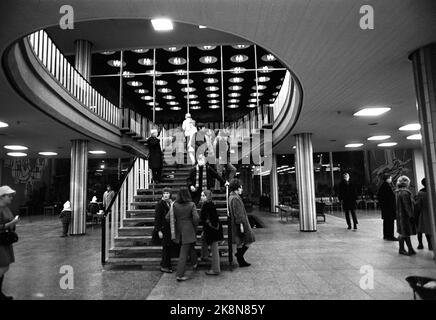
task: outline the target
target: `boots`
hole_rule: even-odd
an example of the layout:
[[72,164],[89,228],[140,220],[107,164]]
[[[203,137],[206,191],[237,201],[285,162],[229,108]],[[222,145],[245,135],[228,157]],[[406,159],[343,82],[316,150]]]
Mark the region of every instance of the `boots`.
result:
[[409,255],[415,255],[416,253],[413,248],[411,242],[410,237],[406,237],[405,239],[406,245],[407,243],[408,251]]
[[406,251],[404,247],[405,240],[402,236],[399,240],[399,254],[405,255],[409,255],[407,251]]
[[244,245],[242,248],[237,248],[237,252],[235,255],[237,259],[237,261],[240,267],[247,267],[251,265],[251,264],[246,262],[243,256],[248,249],[249,248]]
[[432,240],[432,236],[430,235],[426,235],[427,242],[428,244],[428,248],[429,250],[433,250]]
[[13,300],[13,297],[4,295],[2,291],[2,286],[4,278],[4,275],[0,277],[0,300]]
[[424,248],[422,241],[422,233],[418,233],[417,236],[418,241],[419,243],[417,249],[421,250],[422,249]]

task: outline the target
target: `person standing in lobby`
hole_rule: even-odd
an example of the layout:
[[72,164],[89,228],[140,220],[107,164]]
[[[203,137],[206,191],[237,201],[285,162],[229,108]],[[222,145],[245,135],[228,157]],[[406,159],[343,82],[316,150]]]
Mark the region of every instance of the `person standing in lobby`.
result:
[[350,180],[350,175],[347,173],[343,173],[343,179],[339,186],[339,192],[338,197],[342,204],[343,209],[345,213],[345,216],[349,231],[351,229],[350,212],[351,211],[353,222],[353,227],[356,231],[358,222],[355,210],[356,210],[356,206],[357,194],[354,184]]
[[163,154],[160,143],[160,139],[157,137],[158,133],[158,129],[151,129],[151,135],[145,142],[149,149],[149,160],[148,158],[149,167],[152,172],[152,177],[154,184],[162,182],[162,176],[161,178],[162,173],[163,159]]
[[111,185],[108,184],[106,187],[107,188],[103,195],[103,207],[106,211],[111,203],[111,202],[115,195],[115,192],[112,190]]
[[[192,201],[189,191],[186,187],[182,187],[179,191],[176,200],[173,205],[173,210],[168,212],[166,217],[167,221],[170,221],[170,229],[172,221],[174,221],[175,227],[175,236],[174,242],[180,244],[181,248],[177,267],[176,276],[176,281],[184,281],[189,279],[185,274],[186,265],[189,255],[194,269],[195,270],[198,265],[198,258],[195,249],[195,244],[197,240],[196,231],[200,218],[198,214],[196,205]],[[172,213],[174,217],[170,217]]]
[[234,179],[230,181],[229,189],[230,193],[228,202],[231,220],[233,244],[235,244],[237,249],[235,256],[240,267],[247,267],[251,265],[244,259],[244,255],[248,249],[251,243],[255,242],[255,237],[250,225],[243,201],[241,197],[243,189],[238,179]]
[[[8,207],[11,203],[14,196],[16,192],[8,186],[2,186],[0,189],[0,234],[5,233],[8,231],[14,231],[17,224],[19,220],[18,216],[14,217],[12,213]],[[12,300],[13,297],[5,295],[2,290],[2,287],[5,275],[8,270],[11,263],[15,262],[14,252],[13,249],[13,245],[9,243],[0,243],[0,300]]]
[[431,228],[430,211],[428,207],[428,196],[426,186],[426,180],[424,177],[421,182],[424,188],[419,191],[416,197],[415,212],[417,223],[417,230],[418,240],[419,244],[417,248],[421,250],[424,248],[422,240],[422,236],[424,233],[427,240],[428,248],[430,250],[433,250],[432,241]]
[[182,124],[182,129],[184,132],[186,143],[186,150],[190,158],[191,164],[195,164],[195,152],[193,152],[193,148],[191,146],[191,139],[193,135],[197,132],[197,129],[195,125],[195,121],[191,118],[191,114],[190,113],[186,113],[185,115],[185,119]]
[[[410,236],[416,234],[415,218],[414,211],[414,202],[412,194],[410,190],[409,191],[410,179],[406,176],[400,176],[397,181],[397,188],[395,192],[396,198],[397,229],[398,234],[400,235],[399,244],[399,254],[406,255],[412,255],[416,254],[413,248],[411,243]],[[404,247],[405,242],[408,248],[408,253]]]
[[393,191],[392,184],[392,179],[391,175],[383,175],[383,182],[380,187],[378,191],[377,196],[378,201],[381,208],[381,213],[383,221],[383,239],[390,241],[399,241],[394,235],[394,224],[396,216],[396,212],[395,195]]

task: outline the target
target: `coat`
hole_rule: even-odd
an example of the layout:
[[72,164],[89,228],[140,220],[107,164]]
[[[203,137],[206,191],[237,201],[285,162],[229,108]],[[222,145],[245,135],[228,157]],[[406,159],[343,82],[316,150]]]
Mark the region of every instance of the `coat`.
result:
[[148,145],[149,151],[148,163],[150,169],[158,169],[162,168],[163,164],[163,154],[161,149],[160,142],[159,138],[152,136],[146,140],[146,144]]
[[204,234],[204,239],[208,245],[214,242],[223,240],[223,231],[215,205],[211,200],[207,202],[203,203],[200,213],[200,221],[203,226]]
[[381,208],[382,219],[391,220],[395,220],[396,216],[396,202],[395,195],[390,184],[385,181],[386,182],[383,182],[378,191],[377,196],[378,202]]
[[417,234],[416,233],[415,219],[414,210],[414,201],[411,192],[406,188],[400,188],[395,191],[396,199],[397,231],[400,235],[405,237]]
[[199,217],[196,206],[193,202],[181,203],[175,202],[173,206],[175,221],[175,235],[176,237],[175,242],[181,244],[188,244],[195,243],[197,239],[196,234],[196,229],[199,223],[200,218]]
[[[171,231],[169,222],[165,218],[170,209],[170,205],[166,200],[161,200],[156,203],[155,209],[155,215],[154,226],[153,239],[152,239],[154,243],[159,243],[163,246],[170,246],[174,244],[171,238]],[[163,234],[162,240],[159,239],[158,234],[160,230]]]
[[[229,209],[231,218],[232,234],[232,242],[237,245],[249,244],[255,242],[255,237],[250,225],[246,211],[242,200],[240,196],[234,192],[231,192],[229,198]],[[240,232],[240,224],[242,224],[244,229],[243,233]]]
[[[0,267],[6,267],[8,266],[15,261],[14,253],[12,244],[10,245],[4,245],[0,244]],[[8,207],[0,207],[0,232],[4,231],[4,229],[3,225],[7,223],[8,223],[14,219],[13,215]],[[12,228],[12,230],[15,231],[15,227]]]
[[197,166],[194,166],[191,170],[187,179],[187,184],[189,191],[191,186],[199,185],[196,192],[191,192],[192,198],[196,204],[200,200],[201,192],[206,189],[210,189],[214,188],[215,183],[214,179],[216,179],[223,184],[225,183],[225,179],[220,176],[210,165],[206,164],[205,165],[207,173],[207,187],[202,186],[203,179],[202,178],[204,170],[204,165],[202,170],[200,172],[199,177],[199,181],[197,181]]
[[343,209],[346,210],[351,210],[356,208],[357,193],[354,184],[350,182],[346,183],[344,179],[340,184],[339,186],[339,190],[338,199],[343,202]]
[[425,188],[422,188],[418,193],[416,197],[415,207],[415,211],[417,222],[417,232],[426,234],[427,236],[432,234],[431,228],[430,211],[428,207],[428,196],[427,192]]
[[62,224],[67,224],[71,223],[72,214],[71,210],[62,210],[60,214],[59,215],[59,219],[61,220]]

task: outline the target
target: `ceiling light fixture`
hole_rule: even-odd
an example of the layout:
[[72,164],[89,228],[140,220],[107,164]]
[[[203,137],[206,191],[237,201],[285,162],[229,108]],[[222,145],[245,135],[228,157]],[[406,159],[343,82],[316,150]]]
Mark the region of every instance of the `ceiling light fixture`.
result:
[[142,86],[143,84],[142,82],[138,81],[128,81],[127,84],[134,87]]
[[135,76],[132,72],[128,71],[123,71],[123,77],[126,78],[133,78]]
[[167,81],[163,80],[157,80],[156,83],[156,85],[163,86],[163,85],[167,85]]
[[272,71],[273,67],[271,66],[262,66],[259,70],[258,68],[258,72],[263,73],[270,73]]
[[198,96],[194,94],[188,94],[190,95],[185,95],[184,98],[186,99],[190,98],[188,99],[194,99],[198,98]]
[[247,107],[252,108],[254,108],[258,105],[254,104],[248,104]]
[[137,89],[136,88],[135,93],[144,94],[148,93],[148,90],[146,89]]
[[151,22],[155,31],[168,31],[173,30],[173,24],[171,20],[167,18],[158,18],[156,19],[151,19]]
[[150,101],[148,100],[153,100],[153,96],[145,95],[147,96],[142,96],[141,99],[143,100]]
[[139,49],[135,49],[131,50],[132,52],[137,53],[145,53],[149,51],[149,49],[145,49],[141,48]]
[[227,106],[229,107],[227,108],[232,108],[232,109],[240,107],[239,106],[235,104],[231,104]]
[[236,92],[231,92],[233,93],[229,93],[228,96],[233,98],[241,96],[241,94]]
[[240,63],[244,62],[248,60],[248,56],[240,54],[238,55],[233,56],[229,59],[233,62],[236,63]]
[[206,74],[211,75],[215,74],[219,71],[217,69],[213,68],[205,68],[207,69],[203,69],[202,72]]
[[407,136],[407,138],[405,139],[412,140],[420,140],[422,139],[422,135],[420,134],[412,134],[414,135]]
[[170,63],[174,65],[182,65],[186,63],[186,59],[182,57],[173,57],[168,60],[169,62]]
[[203,25],[202,25],[197,26],[201,29],[207,28],[207,27]]
[[198,49],[206,51],[208,51],[212,50],[216,48],[216,46],[209,45],[205,45],[203,46],[199,46]]
[[376,108],[369,107],[371,108],[366,108],[362,109],[355,113],[354,112],[354,116],[378,116],[383,114],[391,110],[391,108],[387,107],[374,107]]
[[277,60],[275,56],[271,54],[267,54],[261,57],[263,58],[260,58],[264,61],[273,61]]
[[177,105],[180,104],[176,101],[170,101],[166,104],[171,105]]
[[28,148],[24,146],[18,145],[5,145],[4,148],[10,150],[17,151],[28,150]]
[[218,59],[216,57],[212,56],[204,56],[199,59],[201,63],[206,64],[210,64],[215,63]]
[[93,150],[88,152],[91,154],[106,154],[106,151],[100,150]]
[[[263,90],[267,88],[267,86],[263,85],[258,85],[257,88],[257,90]],[[256,90],[256,86],[254,86],[253,85],[252,90]]]
[[383,147],[389,147],[397,145],[397,143],[395,142],[387,142],[385,143],[381,143],[376,146]]
[[357,148],[363,146],[363,143],[353,143],[345,145],[346,148]]
[[264,76],[258,78],[258,82],[266,82],[270,80],[270,77]]
[[220,89],[218,87],[214,86],[209,86],[204,89],[207,91],[217,91]]
[[208,100],[208,103],[213,104],[221,103],[219,102],[221,101],[214,99],[210,100]]
[[4,128],[9,126],[7,123],[0,121],[0,128]]
[[377,141],[384,140],[391,138],[391,136],[389,135],[381,135],[377,136],[373,136],[368,138],[367,140],[373,141]]
[[194,105],[199,104],[199,101],[193,100],[194,101],[191,101],[188,103]]
[[232,47],[235,49],[245,49],[249,47],[251,45],[238,44],[240,45],[233,45]]
[[[107,62],[109,66],[115,67],[119,68],[121,65],[121,61],[119,60],[110,60]],[[123,62],[123,67],[127,65],[125,64],[127,63]]]
[[191,84],[194,82],[192,79],[179,79],[177,82],[180,84],[184,85]]
[[165,95],[164,94],[163,99],[170,100],[176,99],[175,98],[175,96],[171,95]]
[[417,131],[421,129],[421,125],[418,123],[410,123],[412,124],[408,124],[403,126],[398,129],[401,131]]
[[196,88],[192,87],[187,87],[183,88],[180,90],[186,93],[192,92],[196,91]]
[[152,106],[157,106],[160,104],[157,102],[147,102],[147,105],[154,107]]
[[214,84],[212,83],[217,83],[218,81],[218,79],[214,78],[207,78],[203,80],[205,83]]
[[23,157],[27,156],[27,154],[22,152],[11,152],[7,153],[8,156],[15,157]]
[[182,48],[183,47],[178,47],[174,46],[172,47],[164,48],[164,50],[171,52],[176,52],[181,50]]
[[230,86],[229,89],[233,91],[238,91],[242,89],[242,86],[234,85],[235,86]]
[[106,55],[111,55],[115,53],[115,51],[102,51],[104,52],[100,52],[101,54]]
[[168,88],[161,88],[157,90],[160,92],[163,93],[170,93],[172,90]]
[[201,106],[193,106],[189,108],[193,110],[197,110],[201,109]]
[[219,94],[215,93],[214,93],[207,94],[207,97],[210,98],[215,98],[219,97]]
[[155,107],[155,109],[153,110],[160,112],[158,111],[162,111],[164,109],[160,107]]
[[217,109],[221,107],[218,105],[210,105],[209,108],[212,109]]
[[181,107],[175,106],[170,108],[171,110],[175,110],[176,111],[181,110]]
[[234,78],[230,78],[229,81],[229,82],[234,83],[240,83],[244,81],[244,79],[240,77],[232,77]]
[[40,152],[37,154],[44,156],[55,156],[59,154],[55,152],[54,152]]
[[238,99],[230,99],[228,102],[233,104],[238,103],[241,101]]
[[154,64],[154,60],[150,58],[142,58],[138,60],[138,63],[142,65],[149,66],[153,65]]
[[235,67],[230,69],[231,73],[236,74],[240,74],[245,72],[247,70],[243,67]]

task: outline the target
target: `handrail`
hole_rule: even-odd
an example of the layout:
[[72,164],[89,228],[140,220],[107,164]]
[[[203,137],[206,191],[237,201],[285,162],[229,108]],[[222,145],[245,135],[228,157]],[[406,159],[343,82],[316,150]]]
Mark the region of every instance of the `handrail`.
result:
[[233,266],[233,245],[232,226],[232,219],[230,214],[229,205],[229,187],[230,186],[226,185],[226,201],[227,219],[228,239],[228,256],[229,264],[232,269]]

